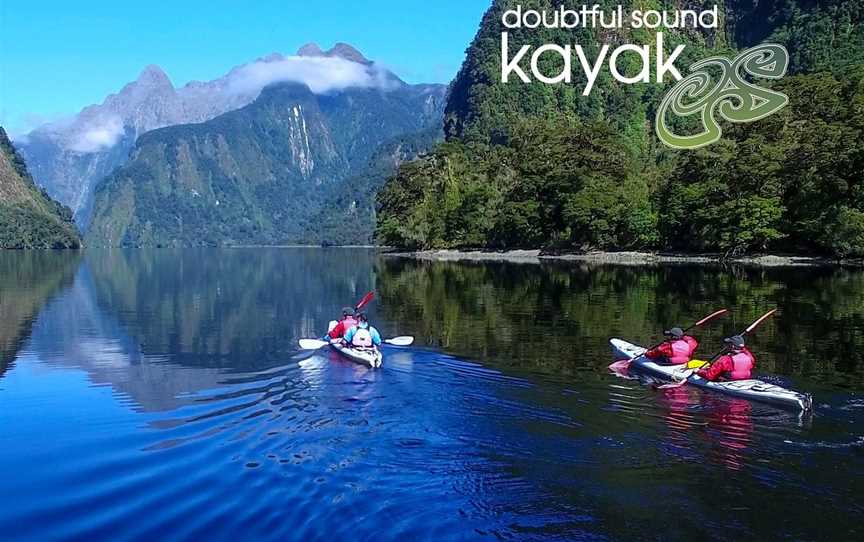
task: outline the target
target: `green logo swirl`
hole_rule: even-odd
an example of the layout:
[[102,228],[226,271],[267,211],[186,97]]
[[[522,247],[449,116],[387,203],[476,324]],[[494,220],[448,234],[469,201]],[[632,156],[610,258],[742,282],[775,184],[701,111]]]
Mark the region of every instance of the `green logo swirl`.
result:
[[[711,57],[693,64],[689,70],[691,74],[681,80],[666,94],[657,112],[655,125],[657,134],[661,141],[670,147],[682,149],[694,149],[713,143],[721,137],[723,131],[715,118],[715,110],[727,121],[741,123],[759,120],[779,110],[788,103],[788,97],[782,93],[762,88],[746,80],[742,70],[751,76],[777,80],[785,75],[789,61],[788,51],[779,44],[763,44],[743,51],[732,61],[722,57]],[[667,113],[671,107],[672,114],[682,117],[700,114],[704,131],[696,134],[683,136],[675,134],[667,123]],[[720,77],[712,86],[712,68],[720,68]]]

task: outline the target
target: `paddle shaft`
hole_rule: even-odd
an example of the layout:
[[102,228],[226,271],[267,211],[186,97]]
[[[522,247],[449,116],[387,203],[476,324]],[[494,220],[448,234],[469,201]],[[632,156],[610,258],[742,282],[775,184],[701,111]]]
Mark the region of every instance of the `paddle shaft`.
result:
[[[766,319],[774,314],[778,309],[773,309],[762,316],[748,326],[745,330],[738,334],[740,336],[744,336],[753,330]],[[725,353],[729,349],[729,345],[724,345],[724,347],[719,351],[706,363],[699,369],[703,369],[709,366]]]

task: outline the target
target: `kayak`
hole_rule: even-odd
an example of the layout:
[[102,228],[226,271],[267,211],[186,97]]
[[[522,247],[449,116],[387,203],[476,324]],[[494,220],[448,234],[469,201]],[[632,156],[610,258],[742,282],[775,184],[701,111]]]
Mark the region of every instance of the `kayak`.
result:
[[801,393],[756,379],[713,382],[705,379],[679,366],[660,365],[643,356],[647,349],[621,339],[614,338],[609,340],[613,353],[620,359],[631,359],[630,370],[667,380],[678,381],[687,375],[688,384],[704,389],[785,408],[797,409],[806,412],[812,410],[812,395]]
[[331,347],[345,357],[354,362],[359,363],[374,368],[382,367],[383,359],[383,354],[379,348],[375,346],[369,347],[356,347],[344,344],[340,339],[329,342]]

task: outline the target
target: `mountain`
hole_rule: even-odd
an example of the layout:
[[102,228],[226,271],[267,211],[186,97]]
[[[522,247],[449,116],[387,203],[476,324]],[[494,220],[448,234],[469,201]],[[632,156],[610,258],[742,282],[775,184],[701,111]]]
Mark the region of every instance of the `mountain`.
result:
[[[114,246],[195,246],[199,245],[317,243],[325,241],[319,223],[324,208],[327,216],[353,212],[357,207],[353,200],[341,208],[333,207],[340,197],[371,189],[344,181],[352,175],[362,175],[382,144],[440,127],[446,88],[441,85],[408,85],[385,73],[375,72],[375,82],[385,78],[386,83],[314,91],[307,83],[277,83],[267,87],[253,103],[203,123],[173,126],[149,132],[139,138],[128,163],[103,181],[97,189],[92,223],[87,234],[88,244]],[[370,203],[363,205],[366,226],[363,231],[348,231],[339,242],[363,242],[370,238],[372,219],[371,195],[364,193],[356,197]],[[373,66],[351,61],[365,73]],[[301,53],[319,54],[307,47]]]
[[176,89],[166,74],[156,65],[147,66],[136,80],[123,87],[118,93],[110,95],[100,104],[88,106],[71,118],[41,126],[15,142],[38,184],[46,189],[51,196],[72,209],[77,222],[85,229],[89,222],[94,187],[101,179],[126,162],[137,138],[147,132],[162,127],[203,122],[251,103],[268,84],[281,81],[309,83],[316,91],[326,91],[341,85],[378,86],[402,84],[398,77],[372,63],[350,45],[338,43],[326,53],[313,43],[303,46],[294,57],[274,53],[234,68],[222,77],[206,82],[194,81]]
[[4,129],[0,126],[0,248],[80,248],[80,238],[73,224],[70,210],[54,201],[42,190],[37,187],[30,176],[22,159],[12,145]]
[[[495,0],[487,11],[448,96],[444,125],[446,140],[421,159],[402,165],[380,191],[375,238],[379,243],[408,248],[540,248],[551,251],[620,250],[669,250],[733,254],[763,250],[864,257],[864,184],[859,173],[864,166],[864,0],[769,0],[757,2],[730,0],[720,4],[720,29],[663,31],[668,55],[678,43],[687,47],[676,63],[682,72],[695,61],[718,54],[733,58],[741,49],[765,42],[784,44],[790,53],[789,74],[777,81],[758,80],[758,85],[787,94],[790,103],[775,114],[751,123],[723,123],[723,138],[697,150],[675,150],[661,144],[654,133],[655,112],[672,83],[620,85],[603,68],[589,96],[582,96],[585,79],[577,67],[572,84],[501,82],[501,32],[510,32],[511,57],[521,45],[584,44],[588,58],[596,58],[598,44],[653,44],[654,32],[581,29],[573,31],[503,28],[501,14],[520,3],[514,0]],[[661,1],[662,9],[689,9],[714,3]],[[673,120],[682,133],[699,132],[698,123],[693,118]],[[563,62],[554,56],[542,60],[548,74],[560,73]],[[532,9],[555,11],[562,3],[557,0],[532,1]],[[624,10],[645,9],[641,2],[622,2]],[[607,11],[619,2],[598,2]]]

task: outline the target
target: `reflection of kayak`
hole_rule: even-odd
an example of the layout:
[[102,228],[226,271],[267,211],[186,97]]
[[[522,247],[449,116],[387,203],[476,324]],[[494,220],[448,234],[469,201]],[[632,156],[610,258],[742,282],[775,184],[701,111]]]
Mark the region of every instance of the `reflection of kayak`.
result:
[[380,367],[383,362],[383,355],[379,348],[374,346],[370,347],[355,347],[343,344],[341,340],[331,341],[330,345],[335,350],[352,361],[374,368]]
[[[808,411],[812,409],[812,397],[808,394],[803,394],[772,384],[756,379],[733,381],[712,382],[693,374],[687,378],[688,384],[717,392],[783,407],[792,408]],[[610,339],[614,355],[631,360],[630,366],[631,370],[667,380],[679,381],[684,375],[690,373],[679,366],[668,366],[655,363],[642,355],[647,349],[620,339]]]

